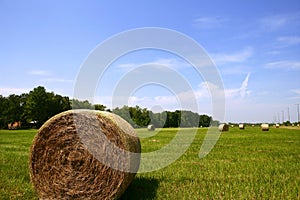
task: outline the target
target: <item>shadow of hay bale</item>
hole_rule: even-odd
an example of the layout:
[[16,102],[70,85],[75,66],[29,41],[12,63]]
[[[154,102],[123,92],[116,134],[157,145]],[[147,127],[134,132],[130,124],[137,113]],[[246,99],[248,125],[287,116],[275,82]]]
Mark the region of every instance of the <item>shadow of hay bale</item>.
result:
[[129,200],[133,199],[138,200],[146,200],[155,199],[157,191],[158,186],[159,184],[159,180],[154,178],[152,178],[136,177],[124,193],[119,200]]

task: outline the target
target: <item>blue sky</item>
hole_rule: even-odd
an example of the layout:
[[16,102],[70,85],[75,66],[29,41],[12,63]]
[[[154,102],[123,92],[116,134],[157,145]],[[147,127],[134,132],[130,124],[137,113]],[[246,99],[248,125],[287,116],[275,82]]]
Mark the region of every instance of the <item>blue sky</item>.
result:
[[[82,65],[92,51],[103,41],[121,32],[136,28],[151,27],[159,27],[175,30],[190,37],[200,44],[214,62],[220,73],[224,84],[226,99],[226,111],[225,122],[269,122],[278,121],[278,114],[281,122],[283,110],[287,121],[289,107],[291,121],[297,121],[296,103],[300,103],[300,0],[270,1],[174,1],[30,1],[0,0],[0,73],[0,94],[5,96],[27,92],[40,85],[44,86],[47,90],[72,97],[76,78]],[[203,78],[196,76],[193,70],[186,61],[170,53],[157,50],[144,50],[139,52],[133,52],[118,59],[110,66],[100,81],[92,101],[96,103],[102,103],[108,106],[120,106],[112,103],[113,90],[122,77],[139,66],[151,63],[157,63],[173,69],[188,80],[199,103],[199,113],[211,114],[211,98],[208,89],[209,84]],[[143,86],[133,91],[127,101],[129,105],[137,104],[153,110],[173,110],[181,107],[176,99],[177,94],[159,85],[152,84]]]

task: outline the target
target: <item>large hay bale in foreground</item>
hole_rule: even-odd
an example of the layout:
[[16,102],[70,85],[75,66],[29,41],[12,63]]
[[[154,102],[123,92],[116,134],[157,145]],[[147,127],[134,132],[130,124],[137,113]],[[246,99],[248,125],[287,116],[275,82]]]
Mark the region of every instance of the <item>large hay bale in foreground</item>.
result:
[[269,124],[265,123],[266,124],[261,124],[261,127],[262,131],[269,131]]
[[229,125],[225,123],[226,124],[220,124],[218,128],[219,130],[219,131],[223,132],[224,131],[228,131],[229,129]]
[[[115,114],[104,112],[81,110],[72,110],[58,114],[50,119],[39,129],[38,133],[35,137],[31,147],[29,168],[30,166],[30,178],[38,194],[41,199],[115,199],[119,198],[129,185],[133,179],[139,167],[141,150],[139,140],[135,133],[134,129],[124,120]],[[135,152],[134,156],[129,152]]]

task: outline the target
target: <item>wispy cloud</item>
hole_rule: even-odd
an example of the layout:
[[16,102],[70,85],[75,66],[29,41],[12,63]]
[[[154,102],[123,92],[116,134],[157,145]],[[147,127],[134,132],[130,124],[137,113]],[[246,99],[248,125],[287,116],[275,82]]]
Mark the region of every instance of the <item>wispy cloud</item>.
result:
[[29,92],[30,90],[29,88],[25,88],[9,87],[3,87],[1,88],[0,86],[0,94],[4,96],[8,96],[12,94],[20,94]]
[[249,47],[247,47],[239,52],[233,53],[229,54],[231,53],[212,54],[211,55],[212,58],[214,62],[218,63],[216,64],[231,63],[238,63],[243,62],[250,58],[253,54],[253,48]]
[[236,100],[238,97],[238,99],[242,99],[249,95],[251,92],[252,91],[248,90],[248,85],[250,74],[251,73],[248,73],[244,80],[239,88],[225,89],[225,95],[227,100],[232,100],[232,99]]
[[51,75],[52,74],[48,71],[44,70],[32,70],[27,73],[30,75],[45,76]]
[[[96,97],[96,102],[100,103],[114,107],[119,106],[123,106],[125,101],[129,106],[138,105],[150,109],[158,105],[165,110],[174,110],[178,109],[187,110],[194,110],[194,100],[196,100],[200,105],[198,112],[207,113],[211,113],[212,101],[212,90],[214,95],[218,95],[213,98],[218,98],[225,94],[226,101],[230,104],[233,102],[241,102],[245,100],[249,95],[251,93],[248,89],[250,74],[249,72],[238,88],[232,88],[222,89],[215,85],[209,82],[203,82],[196,87],[194,90],[184,91],[177,94],[169,95],[145,96],[138,96],[134,95],[129,97],[119,96],[107,97],[109,96],[101,97]],[[114,105],[111,105],[111,102],[114,102]]]
[[288,25],[299,26],[299,20],[300,14],[298,11],[297,13],[279,14],[273,15],[269,15],[260,19],[260,25],[262,29],[262,30],[269,31],[273,31],[281,29]]
[[239,91],[242,98],[244,98],[247,93],[248,93],[247,89],[248,87],[248,83],[250,75],[250,73],[248,73],[245,79],[242,83],[241,88],[240,86],[240,91]]
[[223,27],[225,22],[227,21],[227,19],[219,17],[201,17],[194,20],[194,26],[198,27],[196,28],[206,29],[210,29]]
[[178,59],[172,58],[160,58],[162,59],[157,59],[150,62],[138,63],[125,63],[117,65],[117,68],[122,69],[130,70],[141,66],[150,65],[154,65],[152,66],[158,65],[162,65],[169,68],[176,69],[182,68],[185,67],[192,66],[186,62],[182,61]]
[[243,30],[242,32],[238,32],[238,34],[233,38],[236,39],[247,39],[260,38],[266,36],[266,34],[270,34],[270,32],[280,31],[284,31],[285,34],[295,34],[300,27],[300,12],[296,12],[292,13],[286,13],[280,14],[266,15],[259,18],[254,18],[246,23],[241,24],[239,25],[241,30]]
[[299,99],[300,99],[300,89],[294,89],[290,90],[296,95],[292,98]]
[[277,47],[281,48],[282,47],[287,47],[291,46],[298,45],[300,44],[300,37],[298,36],[281,36],[283,37],[278,37],[276,40]]
[[47,78],[45,79],[39,80],[42,82],[46,82],[50,83],[48,82],[55,83],[53,82],[58,83],[71,83],[74,81],[70,79],[58,78]]
[[277,69],[294,70],[300,70],[300,62],[298,61],[294,61],[282,60],[284,61],[279,61],[267,63],[265,66],[265,68],[273,69]]

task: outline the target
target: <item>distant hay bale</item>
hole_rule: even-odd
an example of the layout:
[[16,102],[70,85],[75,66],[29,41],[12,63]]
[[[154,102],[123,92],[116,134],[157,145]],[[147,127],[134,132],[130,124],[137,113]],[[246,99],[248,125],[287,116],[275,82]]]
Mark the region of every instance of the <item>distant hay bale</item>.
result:
[[228,131],[229,129],[229,125],[227,124],[220,124],[218,128],[219,130],[219,131],[223,132],[224,131]]
[[[47,121],[39,130],[33,141],[30,152],[30,160],[29,164],[31,181],[41,199],[115,199],[119,198],[129,185],[133,179],[139,167],[141,149],[139,140],[134,130],[125,120],[114,114],[101,111],[73,110],[58,114]],[[132,157],[128,152],[134,152],[136,156]]]
[[269,131],[269,124],[265,123],[266,124],[261,124],[261,127],[262,131]]
[[278,124],[276,124],[275,127],[278,128],[281,126]]
[[155,126],[153,124],[149,124],[151,125],[148,125],[147,129],[149,130],[147,131],[154,131],[155,130]]
[[243,124],[239,124],[239,129],[245,129],[245,125]]

